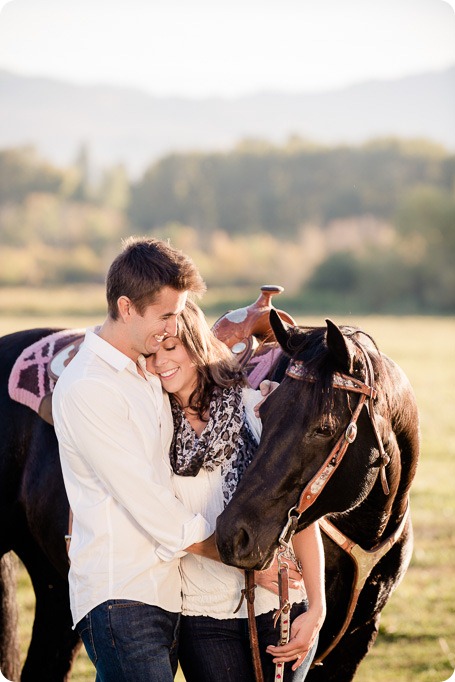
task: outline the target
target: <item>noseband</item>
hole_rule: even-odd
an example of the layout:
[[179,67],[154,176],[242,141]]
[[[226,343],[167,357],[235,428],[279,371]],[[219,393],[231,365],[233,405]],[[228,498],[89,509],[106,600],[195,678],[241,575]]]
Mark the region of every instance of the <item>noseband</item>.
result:
[[[341,462],[350,444],[354,442],[357,434],[357,421],[364,405],[366,405],[370,420],[379,449],[381,462],[380,469],[380,475],[384,494],[388,496],[389,492],[385,469],[391,458],[386,453],[377,428],[372,402],[376,398],[377,392],[374,386],[374,373],[370,358],[359,344],[366,362],[367,377],[368,383],[342,373],[333,373],[333,388],[359,394],[359,400],[348,425],[320,468],[302,491],[298,504],[291,508],[288,513],[288,520],[278,540],[281,546],[287,546],[296,530],[298,521],[302,513],[308,509],[317,499]],[[302,381],[315,382],[316,378],[307,369],[303,361],[291,360],[286,373],[290,378]]]

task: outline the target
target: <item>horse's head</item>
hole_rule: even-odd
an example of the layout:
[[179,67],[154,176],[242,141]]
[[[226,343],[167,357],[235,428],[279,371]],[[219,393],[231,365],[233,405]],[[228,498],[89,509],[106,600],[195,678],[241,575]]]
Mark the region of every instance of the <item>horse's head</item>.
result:
[[[351,328],[339,328],[328,319],[324,328],[308,329],[287,326],[272,310],[271,322],[276,338],[291,360],[285,377],[278,388],[269,396],[260,409],[263,429],[260,445],[253,461],[244,475],[230,503],[218,519],[216,535],[218,548],[223,561],[243,568],[264,568],[272,557],[281,531],[287,522],[289,509],[294,508],[295,522],[300,530],[325,514],[345,511],[359,504],[366,497],[376,480],[382,462],[376,433],[365,404],[376,394],[369,389],[374,381],[373,364],[380,362],[379,355],[371,344],[372,353],[368,354],[358,340],[358,331]],[[340,448],[345,449],[349,443],[348,451],[340,456]]]

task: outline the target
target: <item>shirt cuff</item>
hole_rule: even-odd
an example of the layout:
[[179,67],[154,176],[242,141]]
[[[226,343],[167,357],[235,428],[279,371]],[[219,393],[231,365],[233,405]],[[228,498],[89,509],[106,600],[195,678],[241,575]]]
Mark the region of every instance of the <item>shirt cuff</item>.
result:
[[183,540],[178,546],[172,547],[161,545],[156,548],[156,553],[161,560],[168,562],[176,558],[180,558],[188,554],[184,549],[197,542],[201,542],[209,537],[214,531],[206,520],[200,514],[196,514],[191,520],[186,522],[183,527]]

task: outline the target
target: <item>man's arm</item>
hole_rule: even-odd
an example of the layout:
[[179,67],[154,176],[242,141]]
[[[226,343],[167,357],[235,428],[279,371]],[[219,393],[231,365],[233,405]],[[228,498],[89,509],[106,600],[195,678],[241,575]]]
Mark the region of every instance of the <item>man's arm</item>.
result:
[[145,456],[142,434],[129,419],[128,407],[123,400],[120,393],[96,380],[85,380],[74,385],[60,399],[56,415],[56,428],[59,438],[72,459],[72,463],[63,462],[64,467],[76,482],[79,475],[77,468],[71,469],[78,457],[70,455],[77,443],[77,451],[109,492],[131,515],[135,520],[156,542],[158,555],[165,560],[171,559],[183,550],[192,540],[207,537],[210,531],[209,525],[202,516],[189,512],[175,496],[160,470],[160,458],[155,463]]
[[[278,572],[278,565],[276,557],[271,566],[267,569],[260,571],[255,571],[255,582],[273,593],[278,594],[278,584],[277,580]],[[215,534],[203,541],[187,547],[185,551],[205,557],[220,562],[221,560],[215,541]],[[289,579],[291,583],[291,587],[296,588],[300,587],[301,577],[295,566],[290,561],[289,570]]]
[[205,557],[216,561],[221,562],[221,559],[216,545],[215,538],[215,533],[214,533],[203,541],[195,543],[186,548],[184,551]]

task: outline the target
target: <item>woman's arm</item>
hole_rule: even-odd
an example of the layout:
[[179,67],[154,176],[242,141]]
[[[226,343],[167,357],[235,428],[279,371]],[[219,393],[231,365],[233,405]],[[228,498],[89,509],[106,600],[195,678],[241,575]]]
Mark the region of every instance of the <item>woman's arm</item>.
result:
[[318,524],[316,522],[293,537],[293,544],[295,553],[301,564],[303,577],[309,603],[309,610],[295,619],[292,623],[289,643],[282,646],[269,646],[266,651],[274,657],[274,662],[281,662],[296,661],[291,669],[296,670],[300,665],[314,642],[324,621],[326,610],[324,578],[324,552]]

